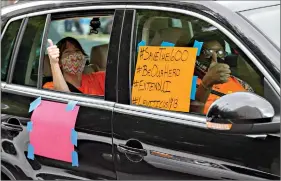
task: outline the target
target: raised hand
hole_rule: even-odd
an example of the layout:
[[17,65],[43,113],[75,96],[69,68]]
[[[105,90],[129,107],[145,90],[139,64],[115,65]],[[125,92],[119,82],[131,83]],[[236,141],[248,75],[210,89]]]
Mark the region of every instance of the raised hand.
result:
[[49,47],[47,49],[48,54],[50,61],[51,66],[53,64],[57,64],[59,61],[59,57],[60,53],[58,47],[55,45],[53,43],[51,39],[48,39]]
[[208,70],[208,71],[204,77],[202,81],[203,81],[204,85],[211,87],[216,84],[222,84],[228,81],[229,78],[231,73],[230,68],[227,64],[222,63],[218,63],[217,60],[217,56],[215,52],[213,52],[212,57],[212,62]]

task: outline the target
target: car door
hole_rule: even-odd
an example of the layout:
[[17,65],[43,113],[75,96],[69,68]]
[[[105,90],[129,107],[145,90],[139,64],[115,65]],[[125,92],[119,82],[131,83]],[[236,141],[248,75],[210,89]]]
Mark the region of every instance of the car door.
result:
[[[279,133],[274,136],[268,134],[266,130],[261,135],[239,135],[221,134],[207,129],[205,115],[194,112],[183,113],[152,108],[147,106],[134,105],[137,101],[133,100],[132,93],[134,79],[137,61],[138,45],[143,45],[160,46],[161,42],[172,41],[173,37],[178,37],[178,31],[161,36],[161,31],[166,28],[175,29],[184,29],[186,36],[181,36],[176,42],[184,40],[187,44],[196,32],[216,28],[223,30],[222,26],[203,15],[204,3],[200,3],[197,8],[195,4],[189,5],[167,5],[158,3],[153,5],[149,4],[146,6],[128,5],[124,19],[124,31],[121,37],[121,43],[122,49],[119,56],[118,81],[118,100],[114,108],[113,123],[113,141],[116,172],[118,179],[155,179],[159,180],[186,179],[263,179],[280,179],[280,172],[276,171],[280,168],[279,156],[280,150],[280,142]],[[262,94],[274,107],[276,121],[280,120],[280,101],[279,93],[273,88],[272,84],[277,85],[255,71],[257,68],[253,64],[247,65],[241,63],[249,62],[249,58],[244,56],[239,61],[238,76],[243,78],[247,75],[249,80],[258,94]],[[222,35],[229,32],[225,28]],[[152,44],[155,40],[158,44]],[[253,74],[249,77],[249,71]],[[130,54],[126,53],[130,49]],[[211,13],[216,14],[208,9]]]
[[[2,42],[5,46],[1,46],[2,56],[2,66],[1,92],[2,96],[1,107],[1,161],[2,175],[10,178],[23,179],[44,179],[48,180],[59,179],[116,179],[112,151],[112,136],[111,119],[115,102],[115,96],[116,68],[119,46],[119,34],[121,33],[123,12],[122,7],[115,9],[116,6],[94,6],[86,8],[92,11],[103,8],[112,10],[114,19],[108,51],[106,73],[106,80],[105,84],[106,88],[104,96],[90,96],[79,94],[59,92],[43,89],[42,90],[43,64],[45,49],[47,42],[48,30],[51,20],[51,14],[47,11],[39,13],[42,15],[30,15],[13,18],[6,24],[7,28],[2,35]],[[49,101],[55,103],[63,103],[67,104],[68,101],[78,101],[77,105],[80,106],[74,129],[78,132],[78,146],[74,148],[78,155],[79,167],[74,167],[69,163],[41,156],[35,154],[34,160],[27,158],[27,154],[29,139],[29,134],[27,130],[27,124],[30,120],[33,112],[29,113],[30,104],[39,96],[45,101]],[[80,7],[65,8],[57,9],[53,13],[62,12],[71,12],[78,11],[86,7]],[[35,52],[39,49],[39,54]]]

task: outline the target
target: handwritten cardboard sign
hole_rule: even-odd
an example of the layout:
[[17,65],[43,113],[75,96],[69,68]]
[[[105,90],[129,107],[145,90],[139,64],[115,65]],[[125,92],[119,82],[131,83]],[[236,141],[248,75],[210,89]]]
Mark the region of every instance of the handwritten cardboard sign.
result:
[[185,112],[189,112],[190,102],[190,97],[197,50],[197,48],[183,47],[171,47],[149,46],[140,46],[139,50],[132,91],[132,104],[168,110]]

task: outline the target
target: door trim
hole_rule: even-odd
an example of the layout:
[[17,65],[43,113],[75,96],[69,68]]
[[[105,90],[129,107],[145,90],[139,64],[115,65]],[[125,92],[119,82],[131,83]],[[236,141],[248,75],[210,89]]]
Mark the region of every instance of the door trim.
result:
[[36,12],[26,14],[26,17],[30,17],[35,16],[47,14],[57,13],[57,12],[61,13],[75,11],[79,11],[96,10],[108,10],[113,9],[111,10],[125,9],[126,7],[126,5],[98,5],[94,6],[87,6],[69,7],[55,9]]
[[184,125],[192,126],[200,128],[207,129],[206,124],[206,119],[204,115],[195,114],[189,113],[184,113],[174,112],[157,109],[138,106],[132,105],[127,105],[116,103],[114,108],[114,112],[129,115],[143,117],[151,119],[173,123]]
[[1,172],[3,172],[9,179],[13,180],[17,180],[14,176],[10,170],[9,172],[9,169],[5,167],[5,166],[1,164]]
[[1,88],[3,93],[4,92],[14,94],[36,98],[41,96],[41,98],[50,100],[51,101],[56,101],[64,103],[67,103],[72,100],[74,101],[78,101],[77,105],[105,110],[113,111],[113,108],[115,104],[114,102],[110,102],[102,99],[96,98],[93,97],[93,96],[70,93],[60,92],[55,91],[51,90],[47,90],[43,89],[39,90],[35,88],[20,85],[10,84],[1,83]]

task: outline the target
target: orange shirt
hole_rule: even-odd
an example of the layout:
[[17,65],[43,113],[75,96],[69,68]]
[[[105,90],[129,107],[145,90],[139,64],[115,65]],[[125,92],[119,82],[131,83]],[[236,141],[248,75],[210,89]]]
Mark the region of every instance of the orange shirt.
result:
[[[241,91],[246,91],[243,87],[238,81],[237,79],[233,77],[229,77],[229,81],[223,84],[218,84],[213,86],[212,89],[213,90],[217,91],[224,94],[228,94]],[[207,112],[212,103],[217,99],[221,97],[211,93],[208,98],[205,104],[204,110],[204,114],[207,114]],[[201,79],[198,78],[197,81],[197,85],[200,85],[201,83]]]
[[[89,74],[83,74],[82,76],[81,87],[77,88],[79,90],[83,93],[86,94],[101,96],[104,96],[105,84],[105,72],[103,71],[99,71],[101,72],[96,72]],[[54,89],[54,87],[53,82],[48,82],[44,84],[43,88],[48,89]]]

